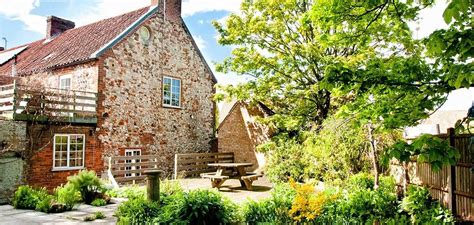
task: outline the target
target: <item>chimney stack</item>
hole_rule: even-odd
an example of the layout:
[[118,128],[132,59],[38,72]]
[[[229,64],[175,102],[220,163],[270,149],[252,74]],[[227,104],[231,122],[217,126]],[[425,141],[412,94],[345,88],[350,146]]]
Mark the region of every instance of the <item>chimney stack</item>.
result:
[[159,9],[158,9],[160,14],[164,15],[165,18],[170,21],[175,22],[180,22],[181,20],[181,12],[182,0],[151,0],[151,6],[157,6],[158,4]]
[[67,30],[72,29],[75,27],[75,23],[71,21],[57,17],[53,16],[49,16],[47,19],[47,24],[46,39],[50,39],[58,35],[59,35]]

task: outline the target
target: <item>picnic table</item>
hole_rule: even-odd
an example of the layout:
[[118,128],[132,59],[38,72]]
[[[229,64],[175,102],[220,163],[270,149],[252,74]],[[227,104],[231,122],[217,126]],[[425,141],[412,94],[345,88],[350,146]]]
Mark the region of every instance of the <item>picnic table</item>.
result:
[[211,163],[207,166],[217,168],[216,172],[209,173],[205,173],[201,174],[201,178],[208,178],[211,180],[211,184],[213,188],[217,188],[219,189],[222,184],[228,179],[238,179],[240,182],[242,187],[244,187],[248,190],[254,190],[251,183],[264,175],[253,173],[247,173],[244,168],[253,166],[253,163]]

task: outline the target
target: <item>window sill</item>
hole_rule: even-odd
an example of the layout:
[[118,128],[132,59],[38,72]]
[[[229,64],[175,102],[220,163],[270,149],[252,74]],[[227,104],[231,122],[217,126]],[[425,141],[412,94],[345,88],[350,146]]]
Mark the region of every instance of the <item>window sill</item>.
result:
[[184,109],[180,106],[178,107],[174,106],[162,105],[163,108],[174,109],[179,109],[177,110]]
[[85,168],[83,167],[68,167],[66,168],[54,168],[50,171],[54,172],[67,171],[77,170],[81,170]]

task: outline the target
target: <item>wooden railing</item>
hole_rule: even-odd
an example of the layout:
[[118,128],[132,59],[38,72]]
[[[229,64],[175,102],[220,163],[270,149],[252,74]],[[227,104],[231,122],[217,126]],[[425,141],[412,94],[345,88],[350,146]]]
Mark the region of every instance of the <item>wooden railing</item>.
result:
[[159,168],[158,160],[159,156],[151,155],[140,155],[138,156],[115,156],[111,157],[110,162],[109,168],[112,175],[116,182],[123,184],[131,183],[135,184],[140,183],[144,183],[146,178],[145,173],[144,175],[145,170],[155,169]]
[[31,120],[46,121],[50,121],[55,120],[64,122],[85,123],[97,123],[97,118],[96,112],[97,106],[97,93],[91,92],[71,90],[64,90],[51,88],[43,89],[37,89],[14,84],[10,85],[0,86],[0,117],[7,119],[31,121]]
[[216,170],[215,168],[211,168],[206,164],[213,163],[228,163],[234,162],[234,152],[228,152],[226,153],[197,153],[179,154],[175,154],[174,177],[176,179],[180,177],[193,177],[198,176],[202,173],[208,172],[212,172]]

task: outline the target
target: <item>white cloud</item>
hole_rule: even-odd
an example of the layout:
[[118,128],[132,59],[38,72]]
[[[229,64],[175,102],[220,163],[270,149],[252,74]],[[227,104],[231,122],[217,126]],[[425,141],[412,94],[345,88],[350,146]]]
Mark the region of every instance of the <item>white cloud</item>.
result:
[[46,17],[41,16],[37,15],[31,13],[33,9],[37,8],[40,4],[40,0],[17,0],[13,1],[9,0],[0,0],[0,15],[4,15],[6,18],[23,22],[25,25],[25,29],[31,31],[40,33],[45,34],[46,29],[45,24],[46,26]]
[[206,48],[206,42],[202,36],[198,35],[197,36],[193,36],[194,40],[196,43],[198,47],[201,51]]
[[239,11],[242,0],[183,0],[182,7],[182,16],[184,17],[191,16],[198,13],[203,13],[207,12],[220,11],[234,12],[235,13]]

